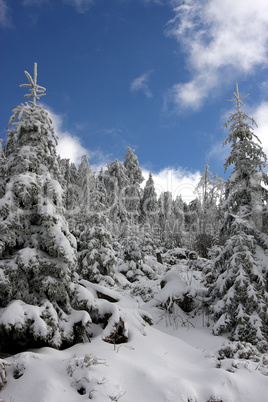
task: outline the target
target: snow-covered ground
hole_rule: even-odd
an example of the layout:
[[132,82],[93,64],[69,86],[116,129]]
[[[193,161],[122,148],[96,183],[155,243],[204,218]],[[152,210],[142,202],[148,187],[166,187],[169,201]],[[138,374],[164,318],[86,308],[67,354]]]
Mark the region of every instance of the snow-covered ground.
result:
[[[130,328],[130,338],[128,343],[114,345],[102,341],[103,334],[97,328],[93,328],[94,337],[90,343],[79,344],[62,351],[46,348],[26,352],[4,359],[7,363],[7,381],[0,394],[0,400],[7,402],[75,402],[91,400],[98,402],[112,401],[133,402],[187,402],[191,401],[202,402],[214,401],[235,402],[268,402],[268,370],[257,361],[231,358],[218,361],[218,349],[229,342],[226,338],[212,335],[210,327],[205,326],[202,314],[192,317],[179,310],[173,315],[155,305],[164,297],[164,289],[157,288],[157,293],[152,301],[142,304],[141,299],[126,289],[118,293],[118,305]],[[138,309],[143,309],[153,317],[154,325],[141,327],[135,315]]]

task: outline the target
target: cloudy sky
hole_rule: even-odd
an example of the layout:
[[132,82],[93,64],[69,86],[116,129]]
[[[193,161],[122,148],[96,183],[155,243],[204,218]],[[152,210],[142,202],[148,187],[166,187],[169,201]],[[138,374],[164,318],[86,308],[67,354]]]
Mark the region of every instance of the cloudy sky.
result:
[[211,171],[224,177],[223,164],[227,151],[221,145],[228,132],[221,129],[235,105],[227,99],[232,99],[237,81],[241,95],[250,94],[245,100],[246,110],[259,124],[255,131],[262,141],[264,149],[268,154],[268,31],[267,27],[268,11],[266,1],[260,0],[185,0],[18,0],[14,1],[0,0],[0,95],[1,109],[0,120],[1,138],[6,138],[6,126],[13,108],[24,101],[25,88],[19,88],[20,84],[27,82],[24,70],[32,74],[34,61],[38,63],[38,83],[48,89],[42,101],[52,114],[54,123],[60,137],[59,154],[78,163],[83,154],[88,154],[92,166],[96,168],[116,159],[123,160],[126,146],[134,148],[144,172],[153,172],[158,191],[169,190],[189,197],[196,182],[208,159]]

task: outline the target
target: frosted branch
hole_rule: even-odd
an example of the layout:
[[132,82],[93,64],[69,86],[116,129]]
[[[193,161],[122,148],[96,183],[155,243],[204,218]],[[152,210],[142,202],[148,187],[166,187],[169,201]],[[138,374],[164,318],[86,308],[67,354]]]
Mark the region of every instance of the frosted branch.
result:
[[43,87],[38,85],[37,82],[37,63],[34,63],[34,78],[32,78],[30,74],[26,71],[24,71],[25,74],[29,81],[29,84],[21,84],[20,87],[24,87],[29,88],[30,94],[25,94],[24,96],[28,98],[31,97],[33,98],[33,101],[29,102],[34,106],[36,106],[36,100],[40,99],[40,97],[45,95],[45,94],[46,88]]
[[241,97],[239,95],[238,85],[236,82],[236,92],[233,92],[233,93],[235,97],[236,98],[232,100],[228,100],[228,101],[233,102],[237,102],[237,110],[240,110],[241,105],[244,106],[245,106],[241,99],[242,99],[249,95],[250,94],[247,94]]

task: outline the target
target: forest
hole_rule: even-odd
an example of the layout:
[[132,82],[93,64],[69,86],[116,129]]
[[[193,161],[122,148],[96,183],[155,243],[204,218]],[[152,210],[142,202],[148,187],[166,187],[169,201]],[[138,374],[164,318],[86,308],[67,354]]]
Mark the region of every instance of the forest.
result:
[[[120,354],[129,353],[133,341],[140,345],[149,333],[160,328],[177,339],[195,331],[206,331],[210,343],[213,338],[226,341],[214,352],[215,367],[233,375],[243,361],[243,368],[251,366],[252,380],[262,391],[262,397],[246,399],[247,388],[243,400],[263,400],[268,371],[268,191],[267,158],[254,131],[255,120],[244,112],[244,104],[237,83],[234,95],[234,109],[225,125],[227,135],[223,145],[231,148],[224,167],[232,172],[226,181],[209,170],[209,163],[205,165],[196,189],[196,199],[187,204],[179,195],[174,199],[171,192],[164,192],[157,196],[152,173],[145,183],[135,150],[127,147],[123,162],[114,160],[98,172],[93,172],[87,155],[83,156],[79,167],[56,154],[57,137],[49,112],[38,102],[46,89],[37,84],[37,67],[35,63],[33,77],[25,71],[29,84],[21,84],[29,90],[27,102],[19,104],[12,112],[7,129],[7,139],[0,150],[0,389],[6,401],[30,400],[17,384],[23,384],[23,378],[38,359],[73,350],[64,376],[72,380],[69,385],[77,396],[63,397],[59,388],[49,400],[83,400],[170,401],[229,401],[238,399],[219,386],[213,391],[212,387],[205,390],[201,386],[201,380],[188,386],[180,383],[174,394],[156,394],[148,387],[148,396],[130,395],[132,387],[121,381],[120,389],[113,384],[102,386],[93,370],[105,363],[93,355],[109,347],[116,359]],[[95,345],[91,352],[77,356],[80,345]],[[153,347],[158,334],[151,335]],[[142,380],[139,392],[144,392],[145,386]]]

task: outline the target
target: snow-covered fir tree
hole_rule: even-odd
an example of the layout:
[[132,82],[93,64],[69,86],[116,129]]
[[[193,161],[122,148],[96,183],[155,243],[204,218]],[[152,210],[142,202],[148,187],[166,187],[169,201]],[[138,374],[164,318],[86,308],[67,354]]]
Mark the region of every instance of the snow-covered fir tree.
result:
[[143,195],[141,201],[141,222],[150,224],[151,226],[155,225],[158,221],[158,208],[157,195],[155,189],[152,173],[150,171],[148,180],[147,180],[144,188]]
[[95,188],[95,178],[91,168],[89,164],[88,158],[86,155],[82,156],[81,163],[78,170],[79,180],[81,191],[81,196],[80,200],[81,200],[84,208],[88,211],[92,209],[90,204],[92,200],[92,194]]
[[113,242],[112,236],[110,232],[107,228],[107,218],[104,213],[89,211],[87,216],[84,217],[84,222],[79,224],[78,249],[79,272],[82,278],[97,283],[103,281],[110,284],[114,283],[113,278],[114,268],[117,261],[115,253],[112,246]]
[[79,206],[79,198],[81,190],[80,189],[81,187],[79,181],[79,174],[75,164],[68,159],[62,159],[58,155],[58,162],[60,167],[61,175],[63,179],[62,183],[61,183],[65,191],[64,198],[64,205],[66,212],[67,217],[75,212],[75,211]]
[[80,207],[81,187],[80,187],[78,171],[75,164],[71,163],[69,159],[62,159],[58,155],[58,162],[60,169],[61,174],[60,177],[60,183],[64,190],[63,199],[64,215],[68,223],[69,229],[76,238],[76,217]]
[[226,184],[225,193],[226,202],[225,207],[229,212],[225,225],[226,229],[232,224],[232,220],[239,216],[253,222],[257,229],[262,230],[262,214],[264,207],[264,202],[267,202],[267,191],[264,186],[268,181],[268,176],[262,171],[266,164],[267,157],[262,148],[260,140],[254,132],[252,126],[256,125],[254,119],[248,116],[240,107],[244,105],[239,96],[237,85],[235,96],[235,101],[237,102],[236,113],[230,115],[230,120],[223,126],[227,127],[231,123],[229,134],[223,144],[231,143],[231,154],[226,158],[225,167],[225,172],[229,166],[233,166],[233,170],[231,175]]
[[4,159],[4,154],[2,146],[3,139],[0,139],[0,159]]
[[222,200],[224,192],[224,180],[217,175],[209,171],[209,166],[207,161],[205,168],[195,189],[195,193],[197,193],[200,202],[199,221],[199,225],[194,244],[196,251],[203,257],[207,258],[208,256],[209,250],[217,240],[217,236],[222,220],[222,215],[219,206]]
[[79,173],[81,186],[80,209],[76,217],[77,223],[76,234],[77,232],[78,264],[78,271],[82,278],[94,282],[98,283],[103,280],[109,283],[113,283],[112,277],[114,268],[116,261],[115,253],[112,246],[112,236],[108,229],[108,220],[106,214],[105,206],[103,202],[103,192],[101,186],[101,181],[96,180],[89,164],[87,156],[83,156],[79,169]]
[[124,166],[126,170],[126,174],[129,179],[130,184],[141,184],[144,180],[143,176],[142,175],[142,171],[139,165],[137,155],[134,154],[135,150],[134,150],[127,146],[126,151],[127,151],[124,158]]
[[107,214],[107,193],[105,185],[105,177],[103,169],[101,167],[101,169],[98,175],[97,174],[95,191],[96,193],[96,198],[98,201],[96,208],[101,208],[99,209]]
[[185,227],[184,207],[184,203],[181,196],[177,196],[173,202],[174,225],[174,232],[173,234],[176,246],[182,246],[183,244],[183,240]]
[[125,189],[125,207],[127,215],[128,220],[131,224],[138,223],[140,215],[140,211],[141,193],[140,185],[144,179],[142,175],[142,171],[139,165],[138,159],[136,155],[134,154],[134,150],[127,146],[126,153],[124,159],[124,165],[127,177],[128,177],[128,182]]
[[158,201],[159,213],[159,224],[161,240],[165,246],[165,247],[170,248],[172,247],[173,243],[173,242],[170,235],[173,233],[174,225],[173,207],[172,200],[172,193],[169,191],[161,193]]
[[153,247],[152,240],[149,234],[146,230],[146,224],[142,231],[140,225],[133,225],[129,224],[125,226],[120,241],[123,247],[122,254],[123,263],[119,264],[118,270],[124,274],[130,282],[138,281],[143,277],[153,278],[155,274],[154,270],[146,264],[146,256],[152,255]]
[[104,174],[104,181],[107,194],[107,212],[112,223],[114,227],[114,232],[118,234],[120,231],[120,226],[127,221],[127,214],[125,206],[125,190],[129,182],[124,165],[118,160],[108,163],[107,168]]
[[230,118],[225,127],[231,124],[228,135],[223,144],[231,143],[231,154],[226,158],[225,169],[232,165],[233,170],[226,184],[226,191],[224,204],[225,218],[221,232],[226,241],[222,251],[215,261],[214,266],[215,281],[210,290],[212,315],[215,322],[214,327],[214,334],[228,333],[231,339],[250,342],[256,344],[262,341],[268,345],[268,318],[267,269],[263,265],[262,260],[265,252],[264,248],[268,247],[267,237],[262,231],[263,208],[267,192],[263,185],[268,183],[267,175],[263,171],[266,159],[258,138],[254,133],[252,126],[248,122],[255,124],[254,120],[241,110],[244,105],[238,91],[238,85],[236,85],[235,100],[237,104],[235,113],[230,113]]
[[0,199],[3,196],[4,192],[4,177],[5,175],[4,170],[5,158],[2,146],[3,139],[0,139]]
[[217,175],[210,172],[208,162],[205,166],[204,172],[201,175],[199,182],[196,187],[195,190],[199,197],[201,205],[200,216],[200,233],[202,234],[206,233],[207,234],[214,235],[218,232],[219,226],[219,221],[218,206],[222,199],[224,191],[224,180]]
[[197,234],[200,233],[200,219],[201,204],[199,199],[197,197],[188,204],[184,203],[184,225],[185,229],[184,242],[187,247],[191,249],[195,248],[194,247],[195,242]]
[[76,241],[69,231],[63,213],[62,200],[63,190],[60,184],[60,172],[55,149],[57,138],[49,113],[36,102],[46,89],[37,85],[37,67],[35,63],[33,79],[28,72],[25,72],[30,84],[22,85],[30,89],[30,94],[25,95],[33,100],[20,105],[14,109],[8,125],[8,135],[4,150],[6,159],[4,165],[4,194],[0,201],[0,346],[0,350],[11,352],[23,350],[28,347],[50,345],[57,348],[73,344],[83,332],[86,338],[88,326],[91,321],[89,314],[85,311],[73,310],[71,284],[76,263]]

